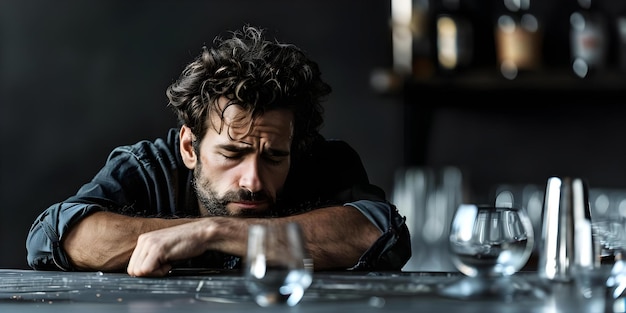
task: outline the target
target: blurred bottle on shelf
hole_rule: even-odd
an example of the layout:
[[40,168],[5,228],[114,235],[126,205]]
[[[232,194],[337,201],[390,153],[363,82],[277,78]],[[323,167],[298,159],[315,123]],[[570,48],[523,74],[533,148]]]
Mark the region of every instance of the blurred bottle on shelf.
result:
[[412,59],[411,63],[412,67],[412,77],[416,79],[421,80],[432,78],[435,73],[435,64],[432,52],[433,50],[431,36],[430,38],[431,30],[432,9],[430,0],[410,0],[412,8],[411,24],[412,36]]
[[461,70],[470,66],[473,56],[473,27],[469,18],[463,12],[461,6],[461,0],[439,0],[438,4],[436,20],[436,52],[439,69],[446,73]]
[[401,75],[410,75],[412,71],[413,43],[413,31],[412,27],[413,11],[412,0],[391,0],[391,27],[392,43],[393,65],[393,71]]
[[580,8],[570,15],[570,47],[572,63],[572,71],[579,77],[584,78],[590,76],[592,72],[605,67],[607,56],[607,24],[605,15],[595,5],[596,0],[576,0]]
[[529,71],[538,69],[541,65],[541,47],[543,34],[537,18],[529,11],[530,7],[530,0],[504,0],[503,2],[506,9],[504,13],[498,16],[495,30],[496,52],[500,71],[503,76],[508,79],[515,79],[521,71]]
[[431,56],[431,50],[429,34],[430,5],[429,0],[391,0],[391,18],[393,61],[393,71],[401,75],[411,76],[419,78],[427,78],[431,76],[433,72]]
[[382,93],[395,93],[399,91],[407,78],[414,78],[420,80],[430,79],[434,74],[435,68],[431,51],[430,24],[430,0],[391,0],[391,18],[390,22],[392,42],[392,51],[393,65],[391,69],[375,69],[370,76],[370,84],[375,91]]

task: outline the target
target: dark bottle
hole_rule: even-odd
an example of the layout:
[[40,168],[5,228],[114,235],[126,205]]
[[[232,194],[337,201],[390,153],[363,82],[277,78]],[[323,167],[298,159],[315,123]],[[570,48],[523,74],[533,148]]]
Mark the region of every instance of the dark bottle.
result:
[[570,15],[570,48],[572,63],[572,69],[575,74],[582,78],[587,77],[596,70],[604,68],[607,56],[607,23],[604,15],[592,4],[593,0],[577,0],[579,9],[574,12]]
[[505,12],[498,16],[495,35],[497,59],[501,74],[508,79],[515,79],[521,71],[530,71],[538,69],[541,65],[541,54],[542,32],[538,19],[530,11],[530,0],[504,0]]

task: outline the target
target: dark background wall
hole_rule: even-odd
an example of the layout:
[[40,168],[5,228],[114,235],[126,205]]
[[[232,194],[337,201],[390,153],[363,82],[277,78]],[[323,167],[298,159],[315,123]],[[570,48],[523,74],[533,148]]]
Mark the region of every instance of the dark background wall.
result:
[[361,154],[372,181],[389,190],[392,182],[391,172],[401,161],[401,109],[396,100],[379,96],[369,88],[369,74],[372,69],[390,64],[389,5],[387,1],[364,1],[221,0],[209,1],[180,0],[154,1],[7,0],[0,2],[0,218],[0,267],[25,267],[25,237],[32,221],[46,207],[72,194],[101,167],[109,151],[115,146],[164,135],[167,128],[176,125],[173,116],[166,107],[165,88],[178,76],[184,65],[199,53],[202,45],[227,30],[239,29],[245,23],[264,27],[280,40],[294,43],[306,50],[320,65],[324,77],[335,89],[326,105],[325,136],[347,139]]

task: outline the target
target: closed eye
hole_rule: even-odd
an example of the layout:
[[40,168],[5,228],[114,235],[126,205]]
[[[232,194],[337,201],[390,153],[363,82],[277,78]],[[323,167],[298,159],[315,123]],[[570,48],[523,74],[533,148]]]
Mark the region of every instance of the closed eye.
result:
[[232,154],[220,153],[220,155],[227,159],[231,160],[235,160],[240,158],[244,155],[242,154]]
[[286,161],[289,158],[285,156],[279,156],[279,157],[267,155],[263,154],[263,159],[269,163],[271,165],[279,165]]
[[267,149],[267,150],[263,152],[263,158],[267,160],[270,164],[277,165],[278,165],[289,159],[290,152],[286,150],[272,149]]
[[[237,160],[242,158],[246,155],[254,152],[254,148],[250,147],[244,147],[233,145],[221,145],[219,154],[225,158],[229,160]],[[261,155],[262,159],[269,163],[271,165],[279,165],[288,160],[290,153],[288,150],[272,149],[265,149]]]

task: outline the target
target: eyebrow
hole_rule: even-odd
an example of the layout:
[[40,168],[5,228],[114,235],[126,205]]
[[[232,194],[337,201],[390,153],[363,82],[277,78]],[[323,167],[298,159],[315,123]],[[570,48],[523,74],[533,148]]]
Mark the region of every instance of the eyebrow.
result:
[[[232,144],[222,144],[217,146],[218,148],[232,152],[241,153],[246,153],[250,152],[255,149],[248,145],[244,147]],[[271,156],[281,157],[284,156],[289,156],[290,152],[286,150],[270,148],[262,151],[262,153]]]

